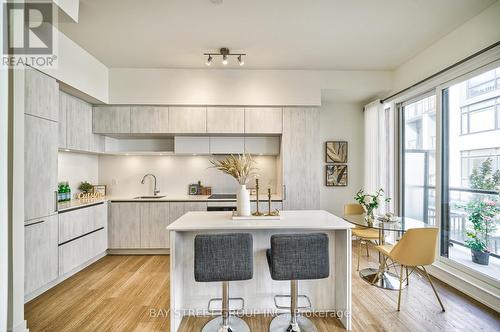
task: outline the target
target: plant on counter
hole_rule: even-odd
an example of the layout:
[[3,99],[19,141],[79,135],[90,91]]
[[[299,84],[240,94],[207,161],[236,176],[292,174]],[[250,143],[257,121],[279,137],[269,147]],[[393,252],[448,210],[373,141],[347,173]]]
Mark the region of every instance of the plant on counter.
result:
[[82,181],[78,188],[81,192],[86,193],[91,193],[93,190],[93,185],[86,181]]
[[252,177],[256,175],[255,171],[257,170],[254,166],[255,162],[250,154],[236,155],[238,156],[231,155],[221,160],[213,159],[210,160],[212,167],[217,169],[231,176],[241,185],[246,185],[250,179]]
[[370,194],[366,193],[362,188],[356,194],[354,198],[364,208],[366,215],[367,220],[373,221],[374,217],[374,210],[378,208],[383,199],[384,202],[388,202],[392,199],[388,197],[384,198],[385,194],[384,190],[380,187],[374,194]]
[[237,213],[241,216],[250,216],[250,196],[249,192],[246,188],[246,185],[250,179],[256,175],[256,169],[254,166],[255,162],[249,153],[236,156],[232,155],[220,160],[214,159],[210,160],[212,167],[217,169],[233,177],[240,185],[240,189],[237,193]]

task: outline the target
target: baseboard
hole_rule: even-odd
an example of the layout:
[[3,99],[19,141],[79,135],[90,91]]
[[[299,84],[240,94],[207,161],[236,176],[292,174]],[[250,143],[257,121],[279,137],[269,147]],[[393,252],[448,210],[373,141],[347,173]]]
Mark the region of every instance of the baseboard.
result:
[[107,252],[110,255],[167,255],[170,253],[170,249],[166,248],[168,249],[108,249]]
[[481,303],[498,312],[500,312],[500,295],[490,286],[480,280],[476,279],[469,275],[448,265],[441,262],[435,262],[433,265],[428,267],[429,274],[456,289]]
[[26,303],[37,297],[48,290],[80,271],[99,260],[106,255],[106,251],[100,254],[87,261],[81,265],[62,275],[47,284],[25,296],[24,302]]
[[6,330],[9,332],[27,332],[30,330],[27,327],[27,322],[28,321],[24,320],[22,322],[15,326],[9,329]]

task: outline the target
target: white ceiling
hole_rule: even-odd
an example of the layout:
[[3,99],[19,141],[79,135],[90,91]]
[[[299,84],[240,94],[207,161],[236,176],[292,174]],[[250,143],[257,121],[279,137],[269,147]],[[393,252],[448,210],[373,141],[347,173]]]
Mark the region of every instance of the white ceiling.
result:
[[[63,32],[109,67],[188,68],[204,68],[205,58],[203,52],[214,51],[223,46],[228,47],[233,51],[248,53],[244,68],[255,69],[326,69],[349,70],[391,70],[403,63],[492,4],[495,0],[305,0],[223,0],[221,4],[214,4],[215,0],[80,0],[80,10],[79,23],[60,22],[60,28]],[[216,60],[213,67],[223,67]],[[235,59],[229,67],[237,67]]]

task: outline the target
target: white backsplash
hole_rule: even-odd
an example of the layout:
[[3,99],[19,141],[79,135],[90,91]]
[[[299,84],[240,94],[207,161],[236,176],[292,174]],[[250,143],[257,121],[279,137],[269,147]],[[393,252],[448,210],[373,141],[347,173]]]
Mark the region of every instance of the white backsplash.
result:
[[89,154],[85,154],[69,152],[58,152],[58,182],[68,181],[73,194],[79,192],[77,189],[82,181],[87,181],[92,184],[96,184],[98,181],[98,156]]
[[[154,174],[157,178],[162,195],[184,195],[188,193],[188,185],[200,181],[205,186],[212,186],[212,193],[235,193],[238,186],[237,182],[231,177],[217,170],[210,167],[209,156],[114,156],[99,156],[99,184],[107,185],[108,195],[120,196],[150,195],[153,190],[153,179],[147,178],[145,185],[140,184],[142,177],[148,173]],[[277,156],[255,156],[260,181],[261,191],[265,192],[270,185],[272,192],[276,193],[277,161]],[[254,188],[254,179],[247,187]]]

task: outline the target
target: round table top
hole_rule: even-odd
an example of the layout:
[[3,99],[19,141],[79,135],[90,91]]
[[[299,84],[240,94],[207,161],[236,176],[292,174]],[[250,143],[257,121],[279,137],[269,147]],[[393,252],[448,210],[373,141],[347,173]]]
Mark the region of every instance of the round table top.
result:
[[344,219],[349,222],[358,226],[367,228],[380,229],[390,231],[405,231],[412,228],[416,228],[435,227],[432,225],[426,224],[421,221],[407,217],[397,217],[397,221],[385,222],[380,220],[375,217],[374,223],[369,223],[365,218],[365,214],[360,214],[354,215],[344,215]]

